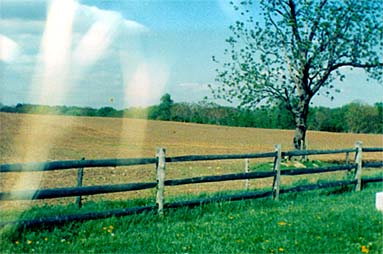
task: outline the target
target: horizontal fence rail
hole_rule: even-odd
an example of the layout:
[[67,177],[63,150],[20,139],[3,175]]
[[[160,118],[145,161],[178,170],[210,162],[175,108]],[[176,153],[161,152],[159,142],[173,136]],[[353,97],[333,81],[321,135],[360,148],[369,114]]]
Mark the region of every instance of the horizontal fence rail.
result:
[[169,186],[173,186],[189,184],[202,183],[217,182],[224,181],[237,180],[254,179],[265,178],[274,176],[276,174],[273,172],[253,172],[251,173],[246,173],[230,174],[222,175],[214,176],[216,175],[190,178],[185,179],[167,180],[165,181],[165,185]]
[[363,162],[362,165],[363,167],[372,168],[379,168],[383,167],[383,161],[380,161],[376,162]]
[[[146,183],[132,183],[128,184],[106,185],[80,187],[58,188],[52,189],[30,190],[7,192],[0,192],[0,200],[20,200],[41,199],[45,199],[67,197],[113,193],[148,189],[156,187],[157,183],[155,182],[150,182]],[[215,175],[181,179],[165,180],[165,186],[174,186],[190,184],[216,182],[236,180],[257,179],[271,177],[275,176],[275,172],[252,172],[250,173],[243,173],[220,175]],[[287,169],[281,171],[281,175],[297,175],[321,173],[350,170],[356,168],[355,163],[350,165],[345,165],[317,168]]]
[[[44,162],[26,163],[4,164],[0,164],[0,172],[20,172],[43,171],[60,170],[62,169],[100,167],[110,167],[127,166],[151,164],[157,163],[155,158],[128,158],[126,159],[112,159],[90,160],[76,160],[60,161]],[[199,161],[222,160],[248,159],[263,158],[268,158],[275,157],[276,153],[274,152],[269,152],[265,153],[241,154],[217,155],[194,155],[171,157],[166,157],[166,162],[182,162]],[[333,150],[315,150],[293,151],[282,152],[282,156],[295,156],[312,155],[335,154],[356,152],[356,149],[337,149]],[[383,148],[363,148],[363,151],[368,152],[383,152]]]
[[[4,164],[0,164],[0,172],[20,172],[43,171],[60,170],[65,169],[78,168],[101,167],[107,167],[128,166],[139,165],[152,164],[156,163],[156,158],[130,158],[128,159],[114,159],[92,160],[76,160],[60,161],[46,162],[26,163]],[[266,158],[275,157],[274,151],[269,153],[242,154],[222,155],[195,155],[172,157],[167,157],[165,162],[181,162],[198,161],[221,160],[234,159],[257,158]]]
[[282,152],[282,156],[286,156],[290,157],[295,156],[316,155],[332,154],[347,153],[356,152],[356,149],[336,149],[334,150],[308,150],[294,151]]
[[240,154],[220,155],[191,155],[187,156],[169,157],[166,158],[166,162],[182,162],[199,161],[220,160],[244,159],[264,158],[268,158],[275,157],[277,153],[273,152],[267,152],[269,153],[264,153],[244,154]]
[[157,183],[155,182],[150,182],[146,183],[131,183],[127,184],[107,185],[94,186],[78,187],[58,188],[50,189],[30,190],[9,192],[4,192],[0,193],[0,200],[21,200],[42,199],[57,198],[78,196],[87,195],[103,194],[129,191],[140,190],[148,189],[156,187]]
[[355,164],[351,164],[349,165],[344,165],[334,166],[315,168],[311,168],[293,169],[289,169],[281,170],[281,175],[298,175],[309,174],[322,173],[340,171],[345,171],[345,170],[349,171],[356,168],[358,166]]
[[362,151],[365,152],[383,152],[383,148],[371,148],[365,147],[367,148],[362,148]]
[[65,169],[78,168],[101,167],[107,167],[128,166],[139,165],[152,164],[156,163],[156,158],[130,158],[128,159],[114,159],[92,160],[75,160],[61,161],[45,162],[27,163],[5,164],[0,165],[0,172],[20,172],[43,171],[60,170]]
[[[78,169],[78,182],[77,187],[71,187],[33,190],[24,190],[9,192],[0,192],[0,200],[19,200],[42,199],[69,197],[76,197],[79,208],[81,207],[81,196],[132,191],[157,188],[156,205],[82,214],[61,216],[46,218],[0,223],[0,226],[15,223],[26,226],[56,223],[58,224],[76,220],[79,221],[91,219],[99,219],[114,216],[118,217],[131,214],[158,210],[158,215],[163,215],[163,208],[192,207],[207,203],[231,200],[239,200],[260,198],[270,196],[277,201],[280,194],[343,186],[354,185],[354,190],[359,192],[366,183],[383,182],[383,177],[362,178],[362,168],[383,168],[383,161],[371,162],[362,161],[362,152],[383,152],[383,148],[362,148],[362,142],[357,142],[354,148],[348,149],[291,151],[281,152],[281,145],[275,145],[275,152],[241,154],[205,155],[193,155],[170,157],[166,157],[165,149],[161,148],[157,150],[156,158],[129,158],[125,159],[77,160],[28,163],[4,164],[0,165],[0,173],[45,171],[71,169]],[[107,185],[82,186],[82,177],[84,168],[116,167],[125,166],[143,165],[152,164],[156,166],[156,182],[131,183]],[[246,187],[247,191],[239,194],[222,195],[217,197],[204,198],[170,203],[165,203],[165,186],[171,186],[228,181],[246,180]],[[245,159],[245,172],[220,175],[211,175],[180,179],[166,179],[166,163],[221,160],[238,160]],[[321,167],[281,169],[281,162],[283,157],[332,154],[341,154],[346,153],[346,164],[341,165]],[[348,171],[346,176],[350,177],[350,171],[354,174],[353,179],[304,185],[287,188],[280,188],[280,176],[290,176],[336,172],[339,171]],[[273,171],[267,171],[249,172],[249,159],[257,159],[260,158],[274,158]],[[274,177],[273,185],[270,191],[250,191],[248,180],[253,179],[267,178]],[[355,153],[353,164],[349,162],[349,153]]]
[[[0,227],[8,225],[17,224],[24,227],[31,227],[54,224],[55,225],[76,221],[84,221],[92,219],[103,219],[111,217],[119,217],[136,214],[147,212],[155,212],[157,208],[156,206],[143,206],[141,207],[134,207],[123,209],[87,213],[72,215],[55,216],[46,218],[27,220],[0,222]],[[232,194],[215,197],[197,199],[186,201],[181,201],[169,203],[165,203],[164,207],[168,209],[173,209],[183,207],[187,207],[191,208],[205,204],[228,201],[234,201],[263,198],[272,196],[272,191],[253,191],[240,194]],[[329,182],[327,183],[311,184],[300,186],[283,189],[279,190],[281,194],[285,194],[299,192],[344,186],[354,185],[356,181],[354,180],[347,180],[343,181]],[[361,181],[365,184],[369,182],[379,182],[383,180],[379,178],[366,178]]]

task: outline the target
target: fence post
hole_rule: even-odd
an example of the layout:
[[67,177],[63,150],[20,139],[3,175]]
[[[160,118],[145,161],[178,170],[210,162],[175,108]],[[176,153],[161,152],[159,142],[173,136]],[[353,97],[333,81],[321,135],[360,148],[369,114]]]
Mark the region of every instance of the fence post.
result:
[[360,191],[362,187],[361,185],[362,167],[362,143],[361,141],[357,141],[355,144],[356,150],[355,163],[357,166],[355,173],[355,178],[353,178],[357,181],[355,187],[355,191]]
[[[301,140],[300,149],[302,151],[306,151],[307,145],[308,144],[304,142],[306,141]],[[308,160],[308,156],[306,155],[302,155],[302,158],[301,158],[303,162],[307,162]]]
[[276,145],[275,146],[276,156],[273,170],[275,173],[273,184],[273,188],[272,189],[273,195],[272,195],[274,200],[278,200],[279,199],[280,183],[280,175],[282,154],[281,150],[281,146],[282,145],[278,144]]
[[157,148],[156,155],[157,160],[156,165],[156,173],[157,187],[156,204],[158,208],[158,213],[161,217],[163,215],[164,199],[164,189],[165,185],[164,184],[165,180],[166,160],[165,162],[166,156],[166,150],[163,148]]
[[[245,173],[249,173],[249,159],[245,159]],[[249,179],[246,179],[245,182],[245,188],[248,192],[249,188]]]
[[[82,187],[83,177],[83,168],[78,168],[77,173],[77,187]],[[78,208],[81,208],[82,206],[82,196],[77,196],[76,199],[76,206],[77,204]],[[85,160],[84,156],[81,160]]]
[[347,166],[348,164],[349,166],[349,152],[346,152],[345,162]]

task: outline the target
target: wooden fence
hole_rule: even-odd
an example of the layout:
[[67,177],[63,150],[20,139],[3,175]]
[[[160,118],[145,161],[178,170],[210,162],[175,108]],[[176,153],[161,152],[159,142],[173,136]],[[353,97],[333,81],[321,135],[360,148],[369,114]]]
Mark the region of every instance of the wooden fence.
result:
[[[0,164],[0,173],[13,172],[26,172],[60,170],[78,168],[78,183],[76,187],[0,192],[0,200],[22,200],[70,197],[77,197],[76,202],[81,208],[81,196],[149,189],[156,188],[156,201],[155,205],[99,212],[94,212],[28,220],[0,222],[0,227],[10,224],[18,224],[24,226],[34,226],[44,224],[58,224],[73,221],[79,221],[105,218],[113,216],[117,217],[147,211],[157,211],[162,217],[165,209],[181,207],[192,207],[203,204],[217,201],[253,199],[271,196],[274,200],[278,200],[280,194],[335,187],[353,185],[355,191],[360,191],[365,183],[374,182],[383,182],[383,177],[367,178],[362,178],[362,168],[383,168],[383,161],[373,162],[362,162],[362,154],[372,152],[383,152],[383,148],[363,148],[361,142],[357,142],[354,148],[348,149],[326,150],[282,151],[281,145],[275,145],[274,152],[248,154],[214,155],[195,155],[172,157],[166,157],[166,150],[162,148],[157,148],[156,158],[113,159],[99,160],[81,160],[32,163]],[[165,187],[190,184],[239,180],[244,180],[248,190],[248,179],[268,178],[273,177],[273,184],[270,191],[246,191],[240,194],[225,195],[217,197],[199,199],[169,203],[165,203]],[[156,164],[156,181],[148,182],[107,185],[82,186],[83,169],[87,168],[144,165],[147,164]],[[219,160],[235,160],[237,159],[245,159],[245,173],[203,176],[183,179],[166,179],[166,163]],[[333,154],[342,154],[346,154],[346,164],[325,167],[311,168],[297,168],[281,170],[281,162],[284,157]],[[298,186],[281,189],[281,176],[290,176],[334,172],[341,171],[353,172],[353,179]],[[269,172],[249,172],[249,160],[257,158],[274,158],[273,170]],[[349,158],[350,153],[356,154],[351,164]]]

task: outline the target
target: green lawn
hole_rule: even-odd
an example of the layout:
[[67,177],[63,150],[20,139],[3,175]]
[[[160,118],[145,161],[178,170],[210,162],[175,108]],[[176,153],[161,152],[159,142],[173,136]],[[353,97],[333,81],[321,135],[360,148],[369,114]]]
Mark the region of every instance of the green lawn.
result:
[[[3,231],[1,238],[1,253],[105,253],[109,252],[134,253],[382,253],[382,214],[375,209],[375,193],[383,190],[381,182],[370,185],[361,192],[340,192],[336,190],[324,190],[293,194],[282,195],[278,203],[269,198],[247,201],[215,203],[192,209],[185,208],[167,211],[164,217],[160,218],[153,213],[68,224],[51,229],[43,228]],[[85,210],[108,208],[123,206],[123,202],[116,203],[109,202],[105,203],[91,203],[84,207]],[[34,208],[31,214],[49,214],[63,207]],[[65,208],[64,214],[74,208],[73,204]],[[2,213],[2,218],[6,217],[6,213]]]

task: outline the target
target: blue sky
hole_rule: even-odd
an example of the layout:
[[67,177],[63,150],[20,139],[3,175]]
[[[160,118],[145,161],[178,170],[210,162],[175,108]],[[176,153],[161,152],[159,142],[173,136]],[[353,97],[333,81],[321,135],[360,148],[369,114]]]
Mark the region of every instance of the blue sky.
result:
[[[236,15],[226,0],[101,0],[93,1],[55,0],[48,2],[41,0],[1,0],[0,42],[1,47],[0,70],[1,93],[0,102],[11,105],[21,102],[57,105],[73,105],[97,107],[110,106],[121,108],[132,106],[145,106],[158,103],[162,94],[169,92],[175,101],[196,102],[211,94],[206,84],[214,84],[215,70],[218,66],[210,60],[212,56],[222,57],[226,45],[225,40],[230,34],[228,27],[235,21]],[[355,100],[373,103],[382,100],[383,87],[374,81],[367,81],[363,71],[355,70],[345,70],[348,76],[344,82],[335,81],[335,85],[343,92],[335,95],[335,101],[320,96],[314,99],[314,105],[339,106]]]

